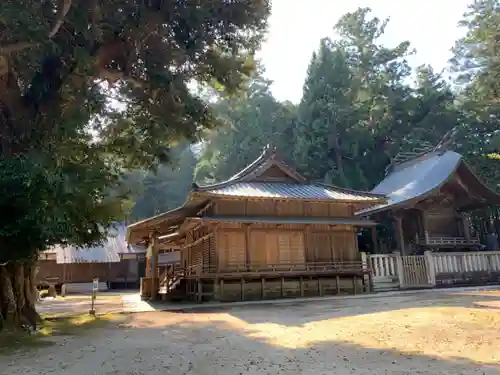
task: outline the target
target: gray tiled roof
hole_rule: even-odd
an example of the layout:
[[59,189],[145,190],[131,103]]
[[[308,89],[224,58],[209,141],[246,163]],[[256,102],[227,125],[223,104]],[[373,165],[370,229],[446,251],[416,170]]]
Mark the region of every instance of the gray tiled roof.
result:
[[297,184],[277,183],[255,182],[237,182],[235,183],[226,185],[209,190],[205,190],[206,193],[224,196],[245,197],[268,198],[324,199],[329,200],[362,201],[376,201],[384,198],[368,193],[351,191],[320,184]]
[[376,206],[366,210],[358,212],[358,214],[366,214],[385,209],[403,202],[423,195],[441,186],[457,168],[461,160],[461,155],[451,151],[447,151],[443,153],[430,153],[396,166],[394,170],[380,183],[371,191],[373,193],[384,194],[389,198],[388,203]]

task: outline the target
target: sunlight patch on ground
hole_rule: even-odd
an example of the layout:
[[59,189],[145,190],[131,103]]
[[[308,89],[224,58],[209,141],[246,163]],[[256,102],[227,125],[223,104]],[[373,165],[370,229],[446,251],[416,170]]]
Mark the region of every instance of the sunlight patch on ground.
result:
[[372,349],[397,351],[403,353],[424,355],[444,359],[465,359],[478,363],[497,365],[500,361],[500,312],[496,310],[445,306],[447,307],[413,308],[337,318],[331,318],[299,325],[289,325],[274,323],[249,323],[228,313],[202,314],[186,314],[164,313],[161,323],[154,318],[154,314],[140,314],[126,324],[129,328],[152,327],[164,328],[170,339],[174,339],[172,330],[173,326],[180,328],[192,328],[198,326],[212,326],[216,329],[233,331],[278,347],[293,349],[307,348],[319,343],[334,342],[350,344]]
[[[446,359],[461,358],[484,363],[497,363],[500,358],[500,315],[499,311],[454,307],[437,307],[435,308],[416,308],[325,320],[309,323],[301,327],[288,327],[275,324],[261,324],[247,325],[244,329],[251,337],[263,339],[272,344],[288,348],[307,347],[319,342],[337,341],[374,349],[396,350],[400,352],[420,354]],[[237,327],[242,328],[241,322]]]

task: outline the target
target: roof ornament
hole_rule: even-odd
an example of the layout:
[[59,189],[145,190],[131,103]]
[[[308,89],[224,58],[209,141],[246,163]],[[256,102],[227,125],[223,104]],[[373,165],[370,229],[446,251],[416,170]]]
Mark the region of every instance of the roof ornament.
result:
[[263,150],[262,154],[266,156],[268,155],[272,155],[276,153],[276,146],[272,145],[269,142],[263,149]]
[[275,152],[276,150],[276,146],[272,145],[269,143],[264,147],[264,151],[268,151]]
[[448,150],[448,147],[451,145],[454,140],[457,133],[457,128],[453,128],[453,129],[449,131],[445,134],[434,148],[433,151],[441,154]]
[[406,162],[428,153],[433,152],[441,155],[448,150],[449,147],[453,142],[457,133],[457,128],[453,128],[453,129],[447,132],[435,146],[427,142],[421,142],[421,144],[410,152],[400,152],[395,155],[392,159],[390,163],[385,169],[385,173],[386,177],[390,172],[392,172],[395,166]]

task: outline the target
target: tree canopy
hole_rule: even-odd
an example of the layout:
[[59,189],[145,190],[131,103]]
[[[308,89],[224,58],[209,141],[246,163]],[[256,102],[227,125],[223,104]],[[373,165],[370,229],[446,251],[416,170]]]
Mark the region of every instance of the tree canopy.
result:
[[[275,143],[281,154],[309,178],[355,189],[371,189],[384,178],[386,167],[397,153],[410,151],[439,143],[447,135],[453,133],[450,146],[463,154],[480,172],[487,182],[494,186],[500,182],[499,177],[493,172],[497,167],[492,159],[487,157],[498,145],[494,130],[499,128],[496,123],[486,124],[479,116],[484,107],[472,93],[478,84],[474,79],[469,85],[458,87],[427,65],[412,70],[406,60],[413,52],[408,41],[403,40],[394,47],[383,46],[380,42],[388,22],[372,16],[369,8],[361,8],[342,17],[333,28],[337,38],[324,37],[311,58],[304,84],[302,100],[296,105],[277,101],[270,92],[270,82],[263,79],[263,72],[254,79],[247,94],[236,101],[218,101],[214,106],[215,112],[226,121],[224,126],[209,133],[205,139],[204,150],[197,164],[198,178],[209,176],[211,180],[223,180],[254,159],[262,147],[269,142]],[[456,51],[465,54],[467,42],[472,49],[475,44],[470,35],[457,42]],[[265,82],[264,89],[256,90],[258,81]]]
[[[126,170],[137,168],[150,169],[170,158],[169,150],[182,140],[195,141],[203,129],[215,127],[217,121],[208,104],[189,87],[192,83],[215,88],[216,92],[234,93],[241,87],[253,69],[253,54],[259,46],[266,27],[269,3],[262,0],[238,2],[220,0],[201,4],[194,1],[94,1],[84,2],[69,0],[40,2],[24,0],[2,3],[0,51],[0,155],[9,175],[13,158],[25,173],[45,168],[47,181],[62,175],[61,186],[53,185],[56,189],[72,191],[70,206],[59,193],[50,196],[57,199],[47,204],[55,210],[53,218],[74,218],[74,228],[86,219],[75,214],[101,210],[105,202],[122,198],[119,185]],[[92,214],[92,222],[100,224],[82,231],[95,233],[95,240],[102,234],[94,228],[105,226],[117,218],[113,212],[107,217]],[[7,179],[7,190],[17,191],[17,183],[25,180]],[[55,241],[68,241],[72,233],[61,233]],[[70,239],[79,243],[89,243],[89,235]],[[32,181],[42,182],[36,171]],[[76,212],[69,212],[72,205]]]

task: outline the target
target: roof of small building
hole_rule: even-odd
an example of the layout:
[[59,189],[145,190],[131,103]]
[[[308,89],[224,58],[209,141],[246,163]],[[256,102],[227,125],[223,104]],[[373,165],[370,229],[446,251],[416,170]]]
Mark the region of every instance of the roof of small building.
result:
[[[385,196],[371,192],[366,192],[340,188],[335,186],[314,182],[310,182],[287,164],[278,154],[275,149],[267,145],[259,157],[249,165],[226,181],[211,185],[201,186],[193,183],[193,192],[198,192],[213,195],[239,197],[317,200],[331,200],[355,202],[360,201],[364,202],[369,201],[385,201]],[[288,182],[281,180],[263,182],[254,180],[272,167],[277,167],[285,175],[292,181]]]
[[431,151],[399,164],[396,164],[383,181],[378,184],[371,192],[373,193],[386,195],[389,199],[386,203],[374,206],[368,209],[360,211],[356,214],[361,215],[371,214],[388,209],[391,209],[415,199],[422,199],[431,194],[445,184],[454,174],[459,168],[475,185],[481,189],[483,194],[492,201],[500,203],[500,195],[486,186],[474,173],[471,168],[467,165],[460,154],[452,151]]
[[47,254],[56,253],[56,262],[59,264],[86,263],[111,263],[120,262],[120,254],[140,254],[146,251],[144,248],[134,245],[128,245],[125,238],[126,230],[125,226],[121,225],[110,229],[110,233],[104,244],[100,246],[79,248],[74,246],[65,246],[57,245],[43,252]]
[[[249,198],[276,199],[290,199],[320,201],[332,201],[362,204],[376,204],[386,202],[386,196],[379,194],[345,189],[321,183],[310,182],[287,164],[278,154],[275,148],[267,145],[259,157],[253,162],[227,180],[219,183],[203,186],[193,183],[191,191],[185,204],[179,208],[133,224],[128,227],[127,236],[128,243],[136,243],[145,236],[147,232],[159,227],[171,227],[183,221],[185,217],[195,214],[214,197]],[[263,176],[272,168],[278,172],[278,177]]]

